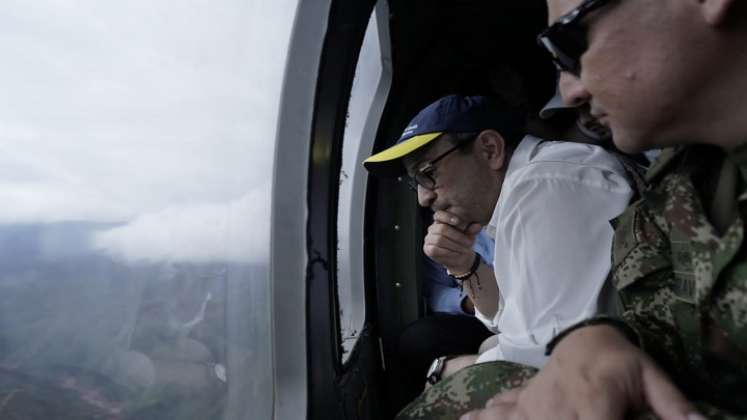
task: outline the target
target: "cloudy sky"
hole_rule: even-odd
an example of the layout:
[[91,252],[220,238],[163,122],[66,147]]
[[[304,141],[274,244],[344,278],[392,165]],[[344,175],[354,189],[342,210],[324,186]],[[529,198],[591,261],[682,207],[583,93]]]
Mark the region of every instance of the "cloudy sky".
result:
[[[126,224],[92,237],[94,248],[130,260],[157,258],[204,260],[247,258],[246,250],[236,251],[247,243],[269,238],[269,192],[275,127],[286,49],[295,12],[295,0],[252,1],[240,0],[131,0],[120,2],[93,0],[3,0],[0,4],[0,132],[0,225],[73,221],[117,222]],[[254,254],[261,255],[267,247],[266,239],[262,246],[249,246]],[[184,245],[197,240],[203,247]]]

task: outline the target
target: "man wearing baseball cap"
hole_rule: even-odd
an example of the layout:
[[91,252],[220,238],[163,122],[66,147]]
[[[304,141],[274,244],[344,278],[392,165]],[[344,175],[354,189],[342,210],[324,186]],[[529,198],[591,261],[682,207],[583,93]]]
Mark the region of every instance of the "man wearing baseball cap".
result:
[[[459,282],[474,303],[477,317],[490,329],[499,334],[497,346],[477,357],[476,363],[493,362],[495,370],[482,371],[492,376],[505,369],[523,377],[531,370],[505,361],[541,368],[545,361],[544,347],[560,330],[598,312],[598,298],[610,268],[610,250],[613,231],[608,222],[624,210],[632,194],[625,170],[615,158],[600,147],[588,144],[548,141],[524,135],[523,118],[485,97],[451,95],[440,99],[422,110],[408,125],[395,145],[368,158],[363,165],[372,173],[380,176],[406,175],[417,192],[419,204],[434,211],[434,222],[428,229],[423,248],[425,254],[445,267],[451,276]],[[453,389],[469,378],[459,373],[428,390],[401,412],[399,418],[418,418],[424,414],[450,413],[454,416],[468,409],[482,406],[495,390],[456,398]],[[494,269],[483,263],[472,249],[477,232],[483,227],[495,241]],[[478,367],[470,366],[461,372]]]

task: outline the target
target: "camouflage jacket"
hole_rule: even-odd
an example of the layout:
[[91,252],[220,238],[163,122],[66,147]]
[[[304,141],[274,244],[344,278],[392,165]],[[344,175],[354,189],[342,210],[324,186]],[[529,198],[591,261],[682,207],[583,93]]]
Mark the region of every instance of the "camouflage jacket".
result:
[[[666,152],[646,176],[651,187],[615,221],[616,231],[613,249],[612,282],[619,291],[623,318],[638,334],[642,346],[669,374],[690,399],[721,407],[734,414],[747,415],[747,246],[744,239],[744,222],[747,218],[747,147],[727,156],[719,150],[704,146],[692,146]],[[729,194],[715,193],[729,164],[735,175]],[[730,215],[718,230],[711,222],[714,209],[725,210]]]

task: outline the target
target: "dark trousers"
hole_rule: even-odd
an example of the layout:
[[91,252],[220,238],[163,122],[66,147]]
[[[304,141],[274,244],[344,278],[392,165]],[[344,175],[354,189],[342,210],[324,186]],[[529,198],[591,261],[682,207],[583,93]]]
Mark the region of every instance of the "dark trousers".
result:
[[398,362],[397,374],[400,378],[401,390],[395,403],[396,412],[413,400],[423,391],[428,368],[436,357],[447,355],[476,354],[482,341],[493,334],[478,320],[472,316],[435,313],[412,323],[405,328],[399,337],[398,348]]

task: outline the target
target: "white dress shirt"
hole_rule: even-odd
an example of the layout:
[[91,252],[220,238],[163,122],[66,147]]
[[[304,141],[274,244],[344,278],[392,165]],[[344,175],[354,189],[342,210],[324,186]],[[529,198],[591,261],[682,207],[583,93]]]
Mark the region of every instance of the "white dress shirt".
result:
[[597,313],[598,299],[610,269],[613,229],[609,222],[625,209],[633,193],[623,167],[615,156],[594,145],[567,142],[545,141],[527,135],[519,144],[511,157],[498,202],[486,231],[495,239],[494,271],[499,291],[499,306],[495,316],[489,319],[477,310],[477,317],[490,329],[498,334],[498,345],[481,355],[477,362],[504,360],[540,367],[546,362],[544,347],[558,333],[570,325]]

